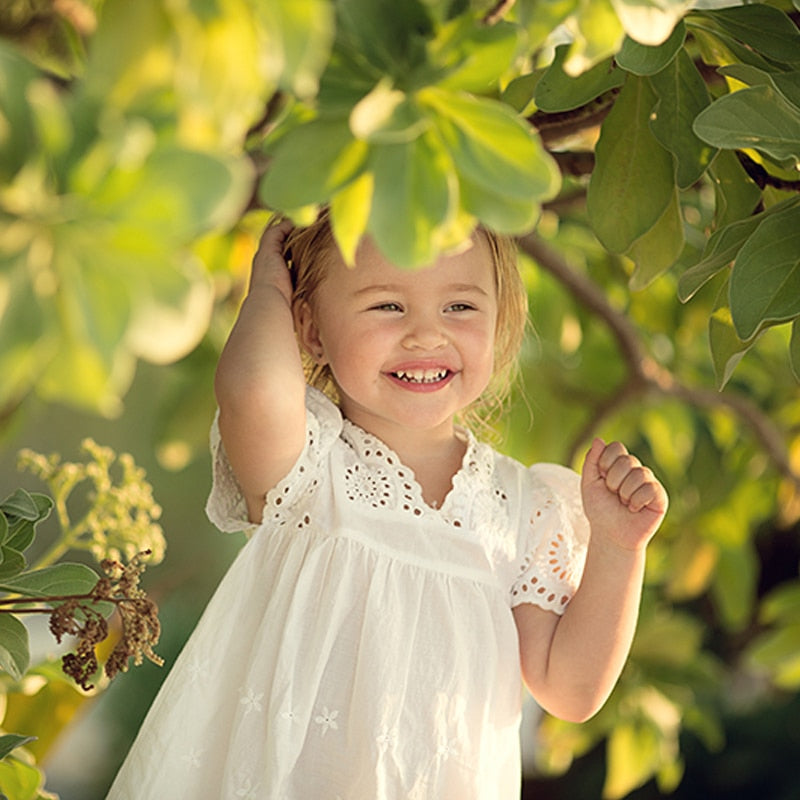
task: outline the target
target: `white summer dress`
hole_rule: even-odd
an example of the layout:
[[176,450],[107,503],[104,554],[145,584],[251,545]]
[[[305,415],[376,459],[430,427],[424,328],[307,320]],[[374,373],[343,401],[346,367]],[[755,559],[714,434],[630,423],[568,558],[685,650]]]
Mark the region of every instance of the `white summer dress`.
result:
[[[307,390],[307,443],[292,471],[268,494],[263,518],[225,576],[158,695],[109,794],[108,800],[518,800],[520,788],[519,723],[522,697],[517,634],[510,608],[527,601],[560,614],[580,580],[589,533],[575,472],[549,463],[526,468],[467,435],[467,452],[441,509],[426,506],[413,475],[383,443],[348,421],[322,393]],[[225,532],[248,528],[246,507],[213,425],[214,479],[207,510],[212,521]]]

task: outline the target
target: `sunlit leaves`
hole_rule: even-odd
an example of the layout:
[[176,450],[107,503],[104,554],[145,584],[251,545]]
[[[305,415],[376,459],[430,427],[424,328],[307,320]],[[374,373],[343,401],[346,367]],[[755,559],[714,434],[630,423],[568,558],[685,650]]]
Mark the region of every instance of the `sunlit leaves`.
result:
[[641,44],[655,46],[660,45],[668,39],[676,25],[693,4],[690,0],[611,0],[627,34],[633,39]]
[[705,141],[716,146],[731,149],[754,148],[781,162],[800,163],[800,108],[790,103],[771,86],[762,85],[748,88],[721,97],[696,117],[693,128],[696,134]]
[[666,67],[682,49],[686,36],[686,29],[683,22],[678,22],[668,39],[657,45],[651,45],[643,44],[627,36],[615,58],[616,63],[623,69],[636,75],[654,75]]
[[12,750],[18,747],[26,745],[35,740],[36,737],[25,736],[17,734],[8,734],[0,736],[0,760],[4,759]]
[[761,198],[761,190],[745,171],[737,156],[732,151],[718,151],[707,173],[715,189],[715,222],[717,229],[721,229],[730,223],[744,218],[752,213]]
[[800,685],[800,583],[796,581],[786,584],[773,591],[765,600],[761,608],[760,622],[770,627],[753,643],[748,653],[749,659],[753,665],[769,672],[778,686],[788,690],[797,689]]
[[800,319],[796,319],[792,326],[792,332],[790,342],[790,360],[793,373],[796,379],[800,382]]
[[379,247],[399,266],[407,267],[430,263],[436,258],[437,248],[436,233],[446,222],[452,208],[456,189],[452,178],[447,155],[435,137],[424,135],[408,143],[384,145],[373,164],[374,192],[368,227]]
[[[608,742],[608,774],[603,790],[603,798],[610,800],[619,800],[643,784],[653,776],[675,748],[676,744],[675,740],[664,736],[660,729],[659,720],[650,719],[644,715],[638,719],[621,721],[611,732]],[[664,697],[659,697],[659,709],[653,709],[656,714],[669,716],[673,728],[677,729],[678,709]],[[676,786],[680,778],[679,772],[676,781],[671,781],[672,787],[663,787],[668,791]],[[663,752],[663,748],[667,748],[667,753]]]
[[741,340],[735,331],[728,301],[729,281],[726,280],[718,296],[717,302],[709,320],[709,342],[715,371],[717,386],[721,389],[726,385],[738,363],[749,348],[750,344]]
[[674,264],[682,252],[684,244],[683,219],[681,213],[678,192],[675,191],[664,212],[652,228],[634,242],[626,253],[636,263],[636,269],[631,277],[630,286],[632,290],[643,290]]
[[42,796],[41,792],[43,781],[42,773],[34,765],[12,756],[0,762],[0,783],[6,796],[14,800],[19,797],[25,800],[37,800]]
[[557,112],[570,110],[584,105],[602,94],[623,84],[625,79],[625,73],[615,68],[610,58],[605,60],[578,76],[570,76],[565,73],[563,66],[569,49],[568,45],[561,45],[556,48],[554,60],[537,84],[534,96],[537,107],[544,112]]
[[365,142],[355,139],[346,118],[316,119],[292,131],[278,142],[272,156],[271,168],[260,184],[260,195],[269,206],[286,211],[291,211],[313,203],[323,203],[329,201],[334,193],[353,179],[364,166],[369,149]]
[[473,92],[480,94],[490,93],[494,90],[497,79],[512,62],[520,46],[521,32],[518,26],[503,21],[491,26],[484,25],[469,14],[456,18],[440,28],[436,36],[429,44],[429,59],[444,75],[437,82],[442,88]]
[[538,203],[553,196],[559,187],[559,176],[552,158],[544,150],[535,135],[503,104],[439,90],[428,89],[421,100],[436,112],[435,122],[450,152],[461,187],[463,208],[498,231],[506,233],[522,233],[532,225],[538,214]]
[[0,45],[0,184],[5,185],[25,163],[29,155],[30,142],[34,140],[34,125],[27,93],[37,76],[35,68],[8,47]]
[[[23,93],[31,102],[28,108],[6,101],[10,129],[31,127],[31,136],[47,154],[47,169],[37,149],[29,152],[29,162],[19,165],[13,149],[2,149],[0,161],[12,175],[0,193],[0,229],[3,233],[2,284],[9,295],[0,294],[0,329],[7,331],[0,346],[0,365],[4,366],[3,401],[22,396],[34,384],[45,397],[64,400],[108,414],[115,413],[132,377],[137,355],[164,363],[188,352],[205,332],[210,316],[212,295],[207,277],[189,262],[182,248],[204,231],[227,224],[239,214],[247,196],[251,174],[246,162],[228,155],[195,151],[161,138],[157,127],[141,118],[126,120],[95,108],[80,91],[64,100],[30,71],[10,69],[7,77],[21,79]],[[113,57],[100,46],[95,58]],[[7,97],[13,98],[15,90],[10,82]]]
[[82,595],[87,594],[94,588],[98,579],[97,573],[85,565],[76,563],[63,563],[37,570],[31,571],[14,577],[0,580],[0,591],[29,596],[58,596],[70,594]]
[[[656,98],[646,79],[630,76],[603,126],[602,133],[596,147],[596,165],[590,182],[587,205],[590,220],[598,237],[611,252],[622,253],[656,224],[672,199],[674,190],[673,164],[671,156],[658,142],[651,131],[649,120]],[[647,192],[637,192],[636,187],[647,186]]]
[[4,613],[0,618],[0,669],[6,672],[16,679],[21,678],[28,666],[30,658],[27,629],[17,618]]
[[739,251],[732,271],[730,297],[732,318],[738,334],[743,340],[750,339],[763,324],[788,321],[800,315],[800,207],[793,205],[764,219]]
[[564,23],[572,38],[572,43],[564,67],[567,74],[577,76],[617,51],[626,33],[610,0],[593,0],[589,2],[582,0],[579,4],[578,13],[568,18]]
[[[266,38],[266,46],[262,45],[269,75],[278,85],[291,91],[301,97],[312,96],[317,92],[319,77],[325,67],[333,41],[334,29],[334,10],[332,4],[326,0],[272,0],[271,2],[254,4]],[[240,14],[231,16],[237,16],[242,20],[244,15]]]
[[337,18],[337,45],[360,62],[365,62],[375,74],[388,76],[405,89],[414,82],[414,78],[427,61],[426,42],[432,33],[433,23],[420,0],[409,0],[399,3],[388,0],[342,0],[336,4]]
[[800,64],[800,32],[788,16],[778,9],[764,3],[752,3],[741,6],[733,6],[709,12],[703,12],[699,15],[723,35],[744,43],[751,49],[776,61],[788,64]]
[[692,60],[684,49],[663,69],[649,79],[658,98],[651,120],[651,130],[660,143],[675,156],[676,168],[676,184],[679,189],[687,189],[700,179],[717,151],[698,137],[692,130],[693,119],[711,102],[706,85]]

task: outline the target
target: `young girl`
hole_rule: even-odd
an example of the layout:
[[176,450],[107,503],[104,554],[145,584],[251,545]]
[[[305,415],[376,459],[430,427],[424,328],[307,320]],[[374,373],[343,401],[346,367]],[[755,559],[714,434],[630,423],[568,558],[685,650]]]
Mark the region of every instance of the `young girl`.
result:
[[528,468],[492,450],[455,422],[507,380],[526,320],[525,296],[510,243],[482,230],[473,235],[470,247],[417,272],[393,268],[368,238],[360,244],[352,270],[343,263],[325,216],[301,231],[284,222],[267,228],[254,261],[250,289],[219,363],[216,384],[219,414],[212,431],[214,480],[207,510],[213,522],[228,532],[251,526],[250,539],[227,574],[159,694],[109,795],[110,800],[253,798],[263,800],[509,800],[520,797],[519,730],[522,679],[543,708],[565,719],[583,721],[601,708],[627,657],[636,619],[647,545],[666,511],[667,499],[661,484],[623,446],[594,440],[580,476],[565,468],[544,463]]

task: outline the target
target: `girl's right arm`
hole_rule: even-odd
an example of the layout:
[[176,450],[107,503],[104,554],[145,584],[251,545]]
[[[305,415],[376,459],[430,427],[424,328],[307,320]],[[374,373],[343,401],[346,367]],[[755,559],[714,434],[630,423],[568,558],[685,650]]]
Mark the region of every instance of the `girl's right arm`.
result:
[[253,261],[249,290],[218,363],[215,380],[215,390],[219,411],[219,429],[225,451],[244,495],[250,521],[257,524],[261,521],[266,493],[287,474],[301,453],[305,438],[305,380],[294,330],[291,306],[292,289],[289,271],[281,253],[282,245],[291,227],[291,223],[285,222],[265,230]]

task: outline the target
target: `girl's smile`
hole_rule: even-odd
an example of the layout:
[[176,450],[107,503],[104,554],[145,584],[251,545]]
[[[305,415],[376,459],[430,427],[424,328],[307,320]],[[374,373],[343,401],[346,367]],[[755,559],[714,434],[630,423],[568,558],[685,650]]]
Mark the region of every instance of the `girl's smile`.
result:
[[446,366],[435,366],[428,364],[409,363],[389,372],[388,377],[400,383],[406,390],[418,392],[427,392],[436,391],[445,386],[454,378],[456,373]]

